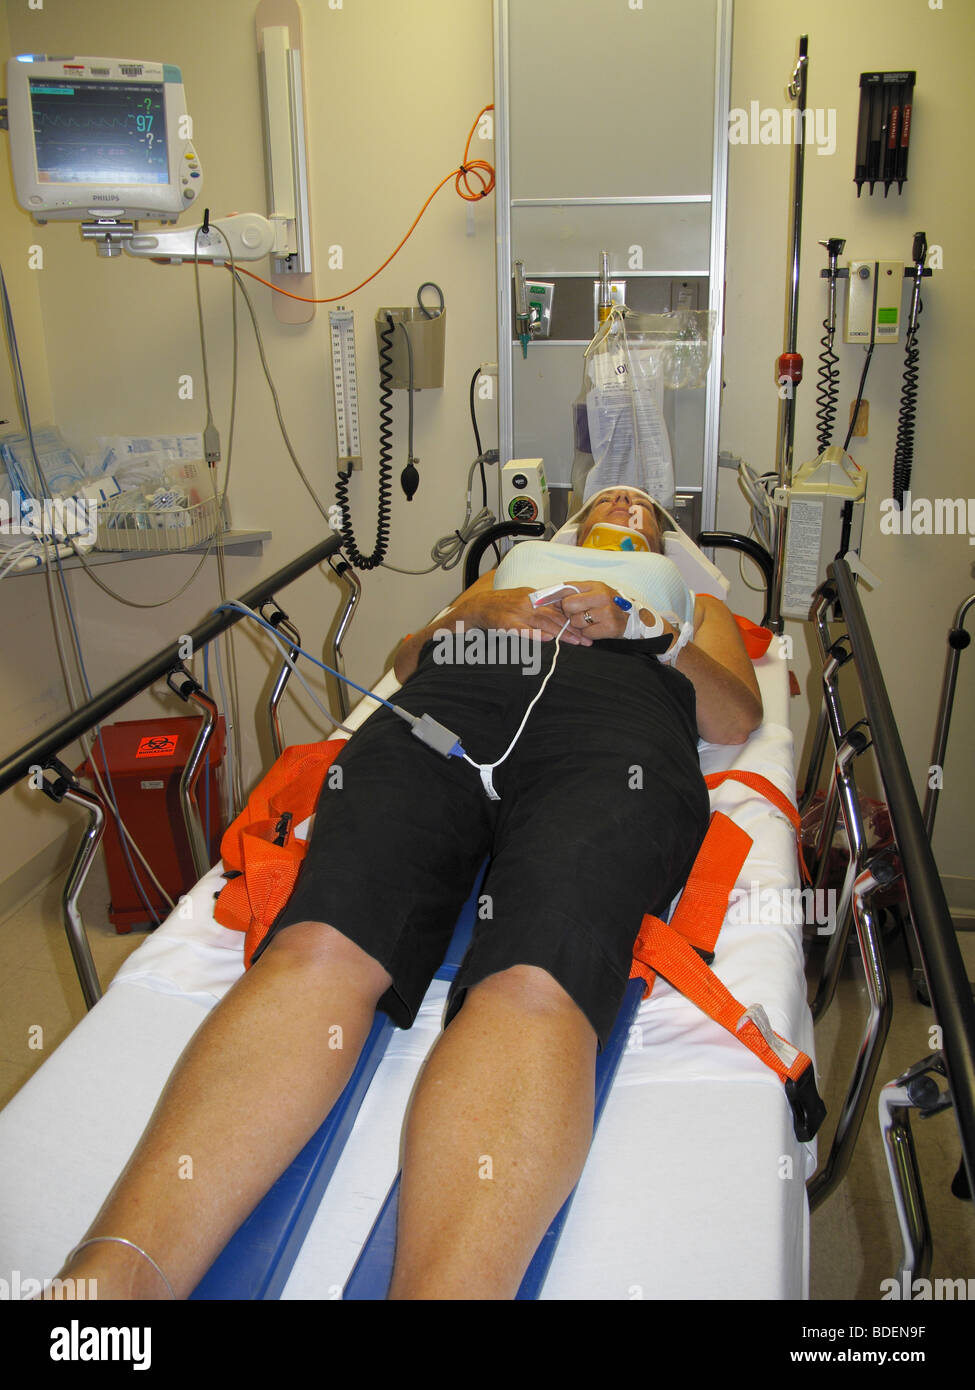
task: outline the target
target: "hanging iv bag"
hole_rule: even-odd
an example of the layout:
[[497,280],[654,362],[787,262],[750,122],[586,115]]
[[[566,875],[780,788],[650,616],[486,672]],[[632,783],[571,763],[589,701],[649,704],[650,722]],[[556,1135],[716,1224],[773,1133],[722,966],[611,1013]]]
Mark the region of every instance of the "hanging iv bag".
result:
[[705,385],[715,316],[711,311],[682,310],[665,314],[639,314],[615,306],[586,349],[582,392],[573,407],[575,453],[572,472],[573,503],[578,505],[603,488],[620,484],[641,487],[670,511],[674,501],[674,474],[671,441],[665,418],[666,392]]

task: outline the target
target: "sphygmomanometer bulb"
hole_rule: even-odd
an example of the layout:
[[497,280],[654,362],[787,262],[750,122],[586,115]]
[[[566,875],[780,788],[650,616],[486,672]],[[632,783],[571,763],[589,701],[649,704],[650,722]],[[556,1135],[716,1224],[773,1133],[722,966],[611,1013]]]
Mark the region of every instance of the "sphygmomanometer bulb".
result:
[[413,496],[418,488],[420,479],[418,471],[414,465],[412,458],[401,474],[401,486],[407,500],[412,500]]

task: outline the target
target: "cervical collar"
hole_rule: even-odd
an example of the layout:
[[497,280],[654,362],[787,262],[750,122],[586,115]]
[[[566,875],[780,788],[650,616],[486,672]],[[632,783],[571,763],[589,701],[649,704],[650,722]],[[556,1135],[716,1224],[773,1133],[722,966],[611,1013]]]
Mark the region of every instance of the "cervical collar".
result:
[[[730,584],[718,568],[711,563],[664,509],[660,507],[672,527],[663,533],[664,554],[675,564],[688,587],[697,594],[709,594],[726,603]],[[576,545],[578,518],[593,499],[617,489],[606,488],[587,499],[585,505],[570,517],[553,538],[553,544]],[[606,528],[615,530],[623,536],[633,536],[635,546],[642,537],[640,533],[622,528]],[[639,488],[627,488],[633,497],[644,498],[649,505],[653,500]],[[593,531],[603,528],[594,526]]]
[[650,552],[650,546],[646,536],[640,531],[608,523],[600,523],[592,527],[581,547],[638,552]]

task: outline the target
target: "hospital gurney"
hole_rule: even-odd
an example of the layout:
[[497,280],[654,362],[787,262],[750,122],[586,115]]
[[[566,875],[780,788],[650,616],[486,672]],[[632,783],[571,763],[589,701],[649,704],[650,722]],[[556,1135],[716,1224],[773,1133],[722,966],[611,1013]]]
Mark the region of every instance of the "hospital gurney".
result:
[[[662,981],[639,1013],[543,1294],[547,1298],[722,1297],[801,1297],[806,1291],[808,1227],[804,1183],[813,1166],[812,1146],[797,1143],[781,1084],[748,1053]],[[0,1116],[0,1152],[8,1177],[0,1203],[0,1259],[34,1278],[50,1277],[87,1226],[133,1146],[171,1067],[204,1013],[241,972],[242,938],[213,922],[211,898],[222,882],[218,867],[203,878],[184,905],[128,962],[96,1007]],[[410,1033],[393,1033],[282,1295],[287,1298],[338,1297],[398,1166],[400,1131],[409,1091],[438,1029],[447,984],[435,981]],[[793,922],[727,921],[714,967],[738,998],[763,1002],[774,1027],[808,1053],[812,1048],[799,931]],[[742,767],[761,772],[787,792],[795,785],[787,706],[787,669],[776,650],[757,665],[766,710],[765,723],[744,747],[703,748],[705,770]],[[727,811],[756,839],[742,881],[760,894],[796,889],[795,846],[791,825],[746,788],[725,785],[713,803]]]

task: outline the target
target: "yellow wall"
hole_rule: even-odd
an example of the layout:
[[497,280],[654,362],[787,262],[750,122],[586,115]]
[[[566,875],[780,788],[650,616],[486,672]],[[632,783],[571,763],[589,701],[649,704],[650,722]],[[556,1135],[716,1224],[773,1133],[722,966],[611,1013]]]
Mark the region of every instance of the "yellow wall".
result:
[[[388,257],[439,180],[459,165],[474,117],[493,97],[492,16],[487,0],[349,0],[339,9],[322,2],[303,4],[313,236],[319,296],[337,296],[360,283]],[[199,432],[205,420],[193,270],[97,256],[72,224],[37,227],[15,206],[10,184],[2,204],[5,262],[18,267],[18,326],[35,340],[35,419],[54,418],[72,445],[85,453],[99,434]],[[479,363],[496,361],[493,200],[462,202],[449,182],[400,254],[376,280],[347,301],[356,311],[362,441],[367,472],[356,475],[351,493],[360,549],[371,552],[375,535],[378,434],[378,357],[373,322],[378,306],[411,305],[422,281],[437,281],[446,297],[448,350],[444,389],[417,396],[415,438],[422,483],[412,504],[395,488],[390,561],[406,568],[424,568],[433,542],[462,522],[468,466],[476,451],[469,421],[468,383]],[[253,4],[230,0],[115,3],[111,0],[46,0],[42,10],[6,5],[12,51],[98,53],[169,61],[181,66],[211,216],[267,208]],[[321,538],[325,524],[296,476],[281,440],[246,309],[240,304],[240,379],[231,491],[233,524],[274,533],[261,559],[227,558],[228,590],[239,594]],[[282,326],[271,311],[271,291],[249,282],[292,443],[325,506],[333,500],[336,472],[327,304],[307,326]],[[77,573],[69,578],[93,686],[99,690],[197,622],[220,600],[212,559],[183,597],[161,609],[124,608]],[[461,589],[461,570],[410,580],[386,570],[366,575],[361,607],[345,643],[346,669],[366,685],[379,677],[401,635],[419,625]],[[231,373],[231,276],[212,268],[201,271],[215,416],[227,448]],[[247,781],[253,781],[269,749],[255,694],[267,686],[266,645],[242,629],[238,641]],[[280,595],[310,650],[319,654],[343,592],[324,566]],[[191,574],[197,560],[169,557],[101,568],[99,578],[144,604],[176,592]],[[300,692],[286,701],[285,734],[292,743],[326,735],[329,727]],[[47,641],[41,577],[9,579],[4,594],[36,609],[39,650]],[[394,395],[396,480],[406,461],[406,394]],[[161,707],[183,714],[184,707],[169,696],[148,695],[124,711],[131,718]],[[496,444],[495,406],[478,407],[484,446]],[[26,740],[25,720],[9,721],[2,742],[10,750]],[[31,243],[44,248],[44,272],[22,270]],[[178,377],[193,374],[195,400],[178,399]],[[493,160],[493,143],[474,137],[472,156]],[[343,268],[328,269],[329,247],[342,246]]]
[[[846,237],[845,258],[910,260],[913,234],[920,229],[943,250],[943,266],[924,285],[919,335],[920,383],[912,490],[916,496],[966,498],[975,494],[970,459],[970,329],[974,308],[971,230],[975,208],[968,132],[958,116],[957,93],[966,90],[975,40],[975,7],[948,0],[938,9],[916,0],[736,0],[731,106],[783,109],[800,33],[809,34],[808,104],[836,112],[836,151],[831,155],[806,152],[798,343],[806,371],[797,395],[796,464],[816,456],[816,369],[828,299],[819,271],[827,263],[819,239]],[[876,347],[865,392],[870,408],[869,437],[852,441],[851,452],[870,477],[861,558],[883,581],[874,592],[860,591],[915,784],[923,800],[949,627],[958,605],[972,590],[975,553],[966,536],[889,536],[880,533],[880,500],[889,496],[904,357],[903,339],[898,347]],[[786,146],[735,144],[730,146],[726,322],[721,443],[761,472],[775,468],[777,408],[775,361],[783,347],[791,190],[790,149]],[[902,194],[857,194],[853,180],[860,72],[904,68],[917,69],[909,175]],[[971,845],[975,666],[970,651],[963,654],[933,847],[953,906],[975,909]],[[841,344],[839,428],[847,423],[863,362],[863,348]],[[804,696],[819,699],[818,675],[810,674],[811,627],[789,622]],[[747,529],[747,511],[731,474],[721,471],[719,525]],[[793,700],[793,726],[801,741],[807,731],[809,700]],[[738,584],[732,594],[753,617],[758,601]]]
[[[4,755],[27,742],[69,710],[51,633],[49,600],[44,578],[4,580],[0,601],[0,726]],[[0,257],[17,332],[20,355],[35,420],[50,419],[52,408],[46,340],[41,308],[42,275],[28,267],[29,222],[13,201],[6,138],[0,139],[1,180],[11,195],[0,198]],[[56,809],[40,791],[21,786],[0,797],[0,907],[36,887],[39,875],[55,867],[65,826],[82,824],[77,811]],[[0,430],[21,427],[6,350],[0,378]],[[5,14],[0,29],[0,56],[5,63],[10,52]],[[39,853],[42,857],[38,865],[29,863]]]
[[[971,493],[962,404],[967,398],[965,330],[971,318],[971,190],[957,105],[975,40],[975,9],[952,0],[936,11],[920,0],[737,0],[731,104],[782,107],[800,32],[810,35],[809,102],[837,112],[837,152],[807,158],[800,326],[807,375],[798,397],[797,462],[814,450],[815,368],[825,304],[818,239],[842,234],[849,255],[909,258],[912,234],[921,227],[943,248],[944,266],[925,287],[914,491],[935,497]],[[305,0],[304,13],[313,232],[319,295],[339,295],[374,270],[398,242],[434,184],[459,163],[473,118],[493,94],[491,0]],[[199,431],[204,419],[192,269],[97,258],[72,225],[36,228],[12,201],[0,199],[0,238],[38,420],[52,418],[82,453],[99,433]],[[378,428],[374,318],[378,306],[410,304],[421,280],[439,281],[448,304],[446,387],[417,399],[416,442],[423,484],[412,504],[395,493],[391,560],[422,568],[434,540],[460,523],[472,443],[466,392],[474,368],[496,358],[493,197],[472,207],[446,187],[391,267],[349,301],[356,311],[365,477],[357,474],[352,493],[361,549],[372,549]],[[212,214],[266,209],[253,4],[241,1],[45,0],[40,11],[10,0],[6,7],[11,51],[100,53],[160,59],[181,65]],[[949,618],[972,584],[967,538],[881,537],[878,500],[888,494],[903,352],[878,348],[867,387],[872,432],[855,453],[871,474],[863,555],[884,583],[864,599],[917,785],[926,773]],[[782,346],[790,177],[787,147],[731,147],[722,445],[764,471],[774,463],[776,412],[774,361]],[[228,559],[228,588],[237,594],[317,540],[324,524],[295,476],[279,436],[245,312],[241,313],[240,387],[231,494],[234,525],[273,531],[262,559]],[[252,287],[284,413],[302,464],[327,503],[334,493],[335,457],[327,305],[308,326],[281,326],[271,311],[269,290]],[[196,622],[219,600],[211,561],[184,596],[162,609],[125,609],[76,573],[70,582],[94,687],[101,688]],[[852,179],[859,71],[908,64],[919,70],[910,178],[903,195],[857,199]],[[4,624],[16,623],[24,661],[0,675],[5,747],[12,748],[65,708],[50,647],[44,579],[32,576],[4,584]],[[460,588],[460,572],[409,579],[381,570],[365,576],[363,605],[346,642],[347,668],[366,684],[378,676],[399,636],[422,622]],[[954,903],[974,906],[969,847],[972,664],[964,656],[935,846]],[[229,275],[212,269],[202,273],[216,419],[227,447],[231,364]],[[171,594],[188,579],[196,562],[174,557],[103,568],[100,577],[142,604]],[[307,576],[281,596],[312,650],[320,650],[341,594],[327,573]],[[262,639],[243,632],[238,640],[248,781],[267,753],[253,696],[268,680]],[[11,866],[59,836],[62,819],[19,794],[0,807],[0,831],[17,850]],[[286,735],[296,742],[325,731],[303,695],[287,700]],[[740,527],[747,517],[731,475],[722,472],[719,524]],[[855,392],[861,350],[841,346],[843,412]],[[805,631],[792,623],[803,689],[813,692]],[[396,475],[405,461],[405,395],[396,394]],[[484,444],[496,443],[492,404],[479,409]],[[188,372],[198,385],[193,402],[178,400],[176,379]],[[126,713],[182,705],[151,694]],[[44,272],[25,269],[29,244],[44,248]],[[794,729],[805,737],[808,701],[794,701]],[[343,269],[327,268],[328,247],[343,246]],[[740,607],[755,616],[756,600],[739,589]],[[493,146],[474,140],[473,154],[493,158]]]

